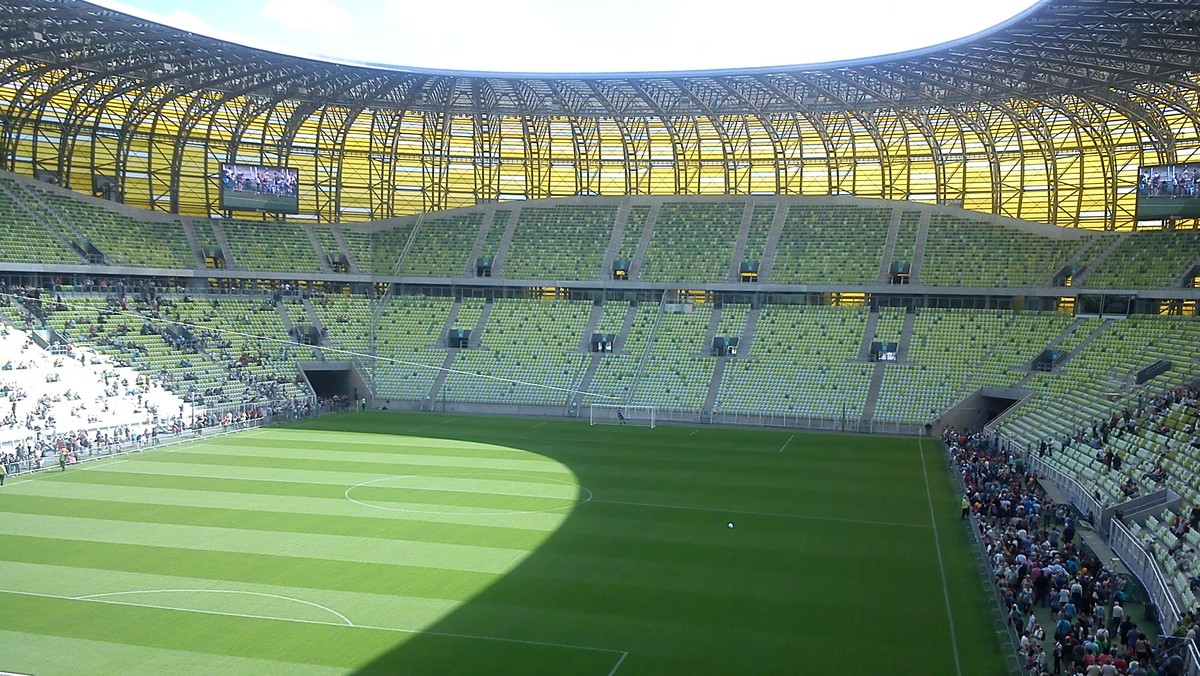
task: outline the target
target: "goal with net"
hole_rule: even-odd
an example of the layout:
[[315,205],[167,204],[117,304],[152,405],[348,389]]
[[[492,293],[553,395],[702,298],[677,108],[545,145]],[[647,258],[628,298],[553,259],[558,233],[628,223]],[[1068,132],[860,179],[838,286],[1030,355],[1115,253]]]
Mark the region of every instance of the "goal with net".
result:
[[654,427],[656,426],[656,407],[650,406],[592,403],[589,408],[589,419],[591,425],[609,424],[625,424]]

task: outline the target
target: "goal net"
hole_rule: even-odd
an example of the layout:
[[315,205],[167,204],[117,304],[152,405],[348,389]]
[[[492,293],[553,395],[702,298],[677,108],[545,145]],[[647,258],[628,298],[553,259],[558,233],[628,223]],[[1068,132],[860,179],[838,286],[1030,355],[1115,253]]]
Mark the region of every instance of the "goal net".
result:
[[591,425],[610,424],[623,424],[656,427],[656,407],[631,405],[592,403],[589,408],[590,412],[589,417]]

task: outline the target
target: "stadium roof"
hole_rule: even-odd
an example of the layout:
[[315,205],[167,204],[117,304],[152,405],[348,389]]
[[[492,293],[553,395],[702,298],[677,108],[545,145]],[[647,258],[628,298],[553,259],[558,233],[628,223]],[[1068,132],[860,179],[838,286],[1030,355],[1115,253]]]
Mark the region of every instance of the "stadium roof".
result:
[[704,116],[944,107],[965,103],[1076,97],[1127,109],[1131,99],[1154,98],[1154,88],[1165,83],[1194,86],[1190,78],[1200,67],[1200,0],[1046,0],[993,29],[964,39],[916,51],[868,59],[790,67],[646,73],[559,74],[465,72],[323,61],[279,54],[206,37],[77,0],[14,0],[0,4],[0,38],[9,68],[28,68],[31,63],[50,69],[69,68],[101,78],[126,77],[147,86],[175,87],[273,100],[291,99],[369,109],[425,110],[465,114],[608,116]]

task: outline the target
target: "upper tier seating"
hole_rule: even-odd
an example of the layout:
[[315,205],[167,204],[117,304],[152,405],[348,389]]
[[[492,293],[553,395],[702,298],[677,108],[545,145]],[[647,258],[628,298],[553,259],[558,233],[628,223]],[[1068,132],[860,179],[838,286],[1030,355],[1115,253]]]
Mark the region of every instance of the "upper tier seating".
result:
[[220,223],[238,266],[242,269],[286,272],[313,273],[322,271],[321,262],[313,249],[311,241],[299,224],[267,221],[262,222],[227,220]]
[[927,285],[977,287],[1019,287],[1048,285],[1053,277],[1081,247],[1086,246],[1093,233],[1077,239],[1055,238],[1029,233],[967,216],[937,213],[930,216],[930,227],[920,271],[920,282]]
[[744,261],[761,261],[764,255],[767,241],[776,211],[776,206],[772,204],[754,205],[752,212],[751,226],[747,234],[747,239],[743,252],[742,260],[736,261],[739,265]]
[[902,211],[895,246],[893,250],[892,261],[899,262],[912,263],[915,257],[916,245],[922,214],[916,211]]
[[610,240],[617,209],[615,205],[560,205],[542,208],[525,207],[521,210],[512,244],[503,264],[503,276],[512,279],[538,279],[555,280],[594,279],[599,276],[601,263]]
[[12,194],[20,195],[21,191],[16,182],[6,178],[0,178],[0,260],[19,263],[78,264],[82,261],[71,249],[54,237],[24,205],[19,198],[14,198]]
[[483,222],[483,215],[480,211],[463,214],[441,217],[429,215],[421,219],[414,241],[401,267],[401,275],[421,277],[459,277],[467,274],[470,256]]
[[666,203],[659,208],[650,244],[645,256],[639,276],[643,280],[661,282],[691,282],[722,281],[728,279],[733,249],[738,237],[745,206],[740,202],[700,202],[696,203]]
[[348,253],[356,264],[360,273],[373,273],[373,255],[370,233],[344,228],[338,228],[349,248]]
[[1110,255],[1097,265],[1094,270],[1089,269],[1082,282],[1085,287],[1132,289],[1168,288],[1200,258],[1200,229],[1156,232],[1137,232],[1129,234]]
[[395,228],[391,228],[372,233],[371,237],[372,251],[372,270],[375,274],[386,275],[395,275],[411,234],[412,223]]
[[792,205],[789,210],[780,237],[770,281],[774,283],[801,284],[845,284],[860,285],[874,282],[880,270],[892,207],[870,208],[837,205],[811,206]]
[[21,186],[24,191],[25,203],[31,206],[44,205],[48,220],[66,223],[83,233],[105,256],[108,263],[127,266],[175,269],[190,269],[195,265],[187,239],[180,223],[176,220],[160,222],[137,219],[56,190],[44,190],[28,186]]

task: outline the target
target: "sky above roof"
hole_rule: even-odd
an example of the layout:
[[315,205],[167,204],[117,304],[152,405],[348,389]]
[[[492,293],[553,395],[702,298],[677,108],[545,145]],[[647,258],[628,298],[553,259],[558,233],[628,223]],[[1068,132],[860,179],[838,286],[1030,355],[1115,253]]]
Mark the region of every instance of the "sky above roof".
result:
[[92,0],[99,4],[205,35],[278,52],[343,61],[446,70],[545,73],[674,71],[811,64],[903,52],[958,39],[997,25],[1036,4],[1036,0],[857,0],[848,4],[827,0],[739,0],[735,2],[683,2],[679,0],[454,0],[450,2],[407,0]]

